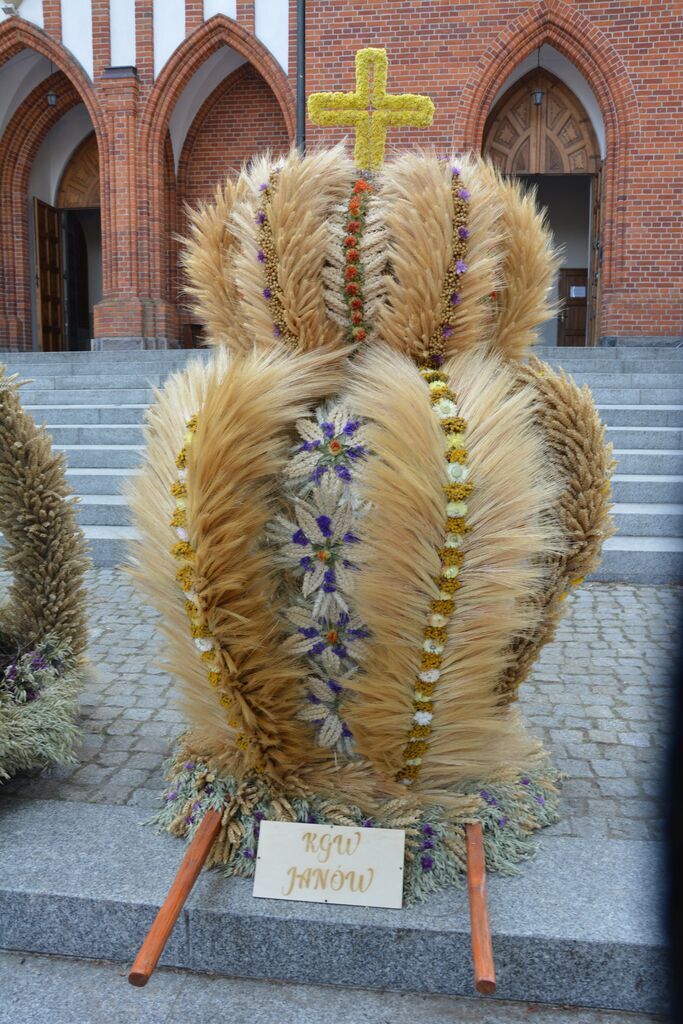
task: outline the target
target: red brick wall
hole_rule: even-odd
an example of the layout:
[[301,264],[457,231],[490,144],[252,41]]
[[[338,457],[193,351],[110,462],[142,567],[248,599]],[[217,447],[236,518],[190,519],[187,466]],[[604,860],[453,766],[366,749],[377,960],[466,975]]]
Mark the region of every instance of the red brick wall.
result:
[[[439,0],[417,3],[406,0],[310,0],[306,5],[306,91],[351,90],[354,86],[354,51],[363,46],[386,46],[390,61],[388,91],[427,93],[435,100],[436,114],[432,128],[424,132],[408,129],[390,131],[390,145],[397,147],[428,142],[440,148],[481,148],[484,122],[495,92],[510,71],[541,43],[550,43],[578,66],[591,85],[601,105],[607,133],[600,336],[675,335],[683,334],[683,233],[680,216],[683,194],[683,150],[679,143],[683,126],[683,8],[679,0],[650,0],[646,3],[627,3],[605,0],[548,0],[547,4],[513,0],[498,3]],[[308,142],[335,142],[344,132],[307,125]]]
[[[390,57],[389,92],[428,92],[438,108],[430,131],[392,131],[389,147],[431,143],[442,149],[481,148],[484,125],[495,94],[510,71],[545,41],[578,66],[599,100],[606,128],[605,188],[600,332],[601,336],[680,335],[683,328],[683,267],[680,218],[683,160],[679,142],[683,120],[683,11],[680,0],[623,3],[618,0],[505,0],[499,3],[441,0],[307,0],[306,90],[351,90],[354,86],[354,52],[364,45],[386,46]],[[96,76],[93,86],[61,43],[60,3],[44,0],[45,33],[16,18],[0,25],[0,63],[29,46],[65,72],[86,103],[96,129],[100,151],[105,297],[95,313],[98,335],[177,337],[179,319],[171,234],[181,226],[177,203],[209,194],[214,183],[258,148],[286,148],[292,140],[295,85],[295,0],[290,0],[290,64],[288,82],[253,34],[253,0],[239,1],[237,23],[216,17],[204,26],[200,0],[186,0],[186,39],[155,83],[153,76],[152,0],[136,0],[138,78],[130,81],[102,78],[109,51],[108,0],[94,0],[92,7]],[[35,93],[33,112],[24,106],[21,119],[23,138],[0,139],[0,159],[5,191],[0,200],[0,251],[6,253],[4,283],[0,282],[0,344],[30,345],[30,324],[26,320],[29,277],[26,249],[28,226],[25,197],[9,195],[17,182],[26,180],[27,155],[37,149],[48,126],[43,116],[44,95]],[[235,47],[253,64],[217,90],[203,106],[186,141],[176,185],[168,154],[168,125],[175,103],[195,71],[221,44]],[[344,133],[307,125],[308,143],[333,142]]]
[[237,174],[242,164],[255,153],[268,149],[279,155],[289,150],[289,138],[282,112],[269,86],[251,65],[243,65],[213,91],[198,114],[184,144],[178,172],[179,194],[182,200],[194,205],[200,199],[207,199],[213,195],[216,185],[229,174]]

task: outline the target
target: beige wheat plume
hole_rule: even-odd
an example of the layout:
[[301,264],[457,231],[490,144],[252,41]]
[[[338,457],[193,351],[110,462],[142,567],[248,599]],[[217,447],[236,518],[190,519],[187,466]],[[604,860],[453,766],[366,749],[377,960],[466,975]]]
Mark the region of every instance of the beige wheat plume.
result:
[[344,344],[344,331],[328,317],[325,303],[323,270],[329,241],[328,217],[350,194],[355,172],[353,163],[345,154],[342,145],[333,149],[314,152],[303,157],[296,151],[292,152],[279,172],[270,207],[269,215],[287,324],[302,350]]
[[213,202],[200,202],[195,209],[187,208],[188,234],[181,240],[181,261],[187,280],[185,290],[190,299],[190,308],[205,326],[208,341],[212,344],[224,344],[235,350],[244,345],[236,328],[240,322],[239,296],[235,279],[234,258],[237,239],[229,221],[235,203],[244,200],[244,179],[237,183],[228,178],[224,184],[216,187]]
[[[415,790],[428,799],[444,799],[453,785],[522,763],[535,749],[514,715],[501,713],[496,685],[508,660],[511,640],[531,625],[526,595],[543,590],[545,569],[532,559],[537,552],[555,552],[560,544],[548,513],[559,492],[544,458],[543,437],[533,419],[533,393],[530,387],[511,395],[514,375],[502,362],[480,351],[455,356],[447,365],[460,410],[469,425],[466,440],[473,493],[468,502],[470,531],[464,540],[460,590],[455,595],[456,610],[447,627],[449,639],[435,696],[432,739]],[[411,723],[414,688],[431,601],[437,598],[438,550],[444,543],[445,516],[444,438],[430,405],[427,390],[415,367],[402,356],[385,348],[369,352],[350,381],[349,405],[368,419],[369,443],[375,454],[359,471],[360,494],[373,508],[364,521],[354,604],[372,634],[363,673],[352,685],[357,696],[346,712],[360,752],[388,777],[398,772]]]
[[[541,593],[530,597],[530,613],[534,616],[529,629],[513,643],[511,659],[499,682],[499,691],[504,702],[514,700],[542,647],[553,639],[563,610],[563,600],[570,589],[599,566],[602,545],[615,531],[610,514],[610,481],[614,468],[611,444],[605,444],[605,428],[599,417],[588,385],[579,388],[565,371],[556,372],[548,365],[532,357],[528,365],[517,367],[516,384],[533,388],[536,396],[535,419],[545,438],[548,458],[560,481],[561,491],[558,503],[558,519],[565,543],[562,551],[545,557],[546,583]],[[537,558],[543,560],[543,553],[539,550]]]
[[[283,469],[296,420],[309,414],[311,405],[339,387],[339,357],[333,352],[294,353],[281,346],[268,353],[257,352],[234,362],[228,375],[207,392],[188,457],[187,529],[195,555],[195,589],[211,635],[229,666],[240,716],[266,763],[280,778],[298,770],[312,748],[310,728],[296,717],[304,698],[300,682],[306,671],[306,663],[286,651],[272,556],[263,543],[265,528],[276,509],[278,480]],[[216,693],[205,685],[191,692],[185,709],[195,731],[204,735],[204,747],[219,759],[223,751],[244,768],[252,767],[250,751],[234,752],[232,727]]]
[[546,211],[538,208],[535,189],[527,190],[521,181],[515,178],[506,178],[486,160],[478,158],[479,176],[494,195],[501,210],[499,225],[504,234],[502,277],[497,293],[497,314],[492,345],[498,352],[511,359],[521,359],[530,346],[537,342],[537,327],[558,313],[558,304],[550,299],[560,262],[561,255],[553,246],[553,237],[548,223]]

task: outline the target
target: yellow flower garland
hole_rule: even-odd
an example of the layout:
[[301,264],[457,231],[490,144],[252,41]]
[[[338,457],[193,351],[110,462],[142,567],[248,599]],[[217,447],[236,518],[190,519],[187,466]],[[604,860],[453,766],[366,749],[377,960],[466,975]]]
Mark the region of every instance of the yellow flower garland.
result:
[[[472,491],[472,485],[465,481],[467,452],[464,446],[465,420],[448,415],[455,396],[448,386],[447,374],[429,367],[422,367],[420,372],[430,391],[430,399],[447,443],[444,456],[447,479],[458,476],[461,480],[443,485],[447,501],[444,545],[439,552],[441,568],[436,581],[439,588],[439,597],[431,602],[429,620],[424,632],[420,669],[414,688],[413,721],[407,744],[403,751],[404,765],[397,775],[397,780],[410,786],[419,775],[424,756],[428,751],[433,719],[433,697],[440,674],[443,650],[447,639],[447,625],[455,610],[454,594],[460,586],[458,575],[464,560],[460,545],[469,528],[466,522],[467,508],[465,501]],[[454,452],[458,454],[457,461],[451,458]]]
[[[219,693],[218,699],[222,707],[229,709],[228,725],[236,730],[243,727],[228,685],[220,686],[224,679],[219,651],[208,626],[204,619],[194,590],[195,582],[194,560],[195,554],[187,533],[187,494],[186,469],[188,452],[197,428],[197,417],[193,416],[187,423],[183,447],[175,460],[179,471],[179,479],[173,483],[170,489],[175,501],[175,506],[170,523],[179,540],[170,550],[179,564],[176,574],[176,579],[185,595],[184,607],[188,617],[191,635],[206,667],[208,684]],[[242,730],[235,739],[237,749],[246,750],[250,742]]]

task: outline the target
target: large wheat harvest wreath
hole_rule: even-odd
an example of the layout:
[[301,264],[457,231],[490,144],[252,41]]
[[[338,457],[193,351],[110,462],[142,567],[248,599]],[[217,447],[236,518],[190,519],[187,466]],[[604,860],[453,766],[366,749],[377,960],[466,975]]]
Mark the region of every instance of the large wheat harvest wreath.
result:
[[590,394],[538,361],[523,362],[537,326],[551,312],[547,297],[556,265],[548,229],[531,196],[479,157],[400,156],[375,173],[360,174],[342,148],[282,160],[258,159],[195,215],[184,255],[196,305],[216,350],[212,359],[171,378],[148,415],[146,462],[131,497],[141,537],[134,550],[134,573],[161,612],[169,667],[181,683],[188,728],[172,767],[160,824],[178,835],[193,835],[207,808],[223,810],[223,826],[210,857],[233,873],[250,874],[263,818],[406,828],[406,889],[409,898],[456,881],[464,866],[464,823],[482,821],[488,866],[506,871],[531,851],[530,834],[557,816],[557,772],[521,722],[514,699],[541,646],[552,637],[566,593],[598,564],[601,543],[610,530],[608,511],[611,458]]
[[73,506],[66,487],[63,456],[53,453],[50,437],[20,407],[18,380],[6,376],[0,365],[0,530],[5,542],[0,549],[2,568],[11,574],[9,586],[0,607],[0,781],[19,772],[70,761],[76,730],[77,699],[84,671],[83,652],[86,644],[84,574],[88,564],[83,533],[76,524]]

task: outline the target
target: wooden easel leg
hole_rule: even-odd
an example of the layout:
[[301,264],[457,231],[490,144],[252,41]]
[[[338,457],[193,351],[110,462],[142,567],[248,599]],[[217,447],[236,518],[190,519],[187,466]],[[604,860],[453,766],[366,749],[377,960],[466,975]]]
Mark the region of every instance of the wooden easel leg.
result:
[[205,815],[187,851],[166,898],[160,909],[129,973],[128,979],[131,984],[138,987],[144,987],[155,969],[176,921],[205,862],[221,827],[222,813],[215,810],[209,810]]
[[476,990],[482,994],[490,995],[496,992],[496,984],[490,926],[487,906],[485,861],[482,826],[478,823],[466,825],[467,868],[468,890],[470,909],[472,952]]

